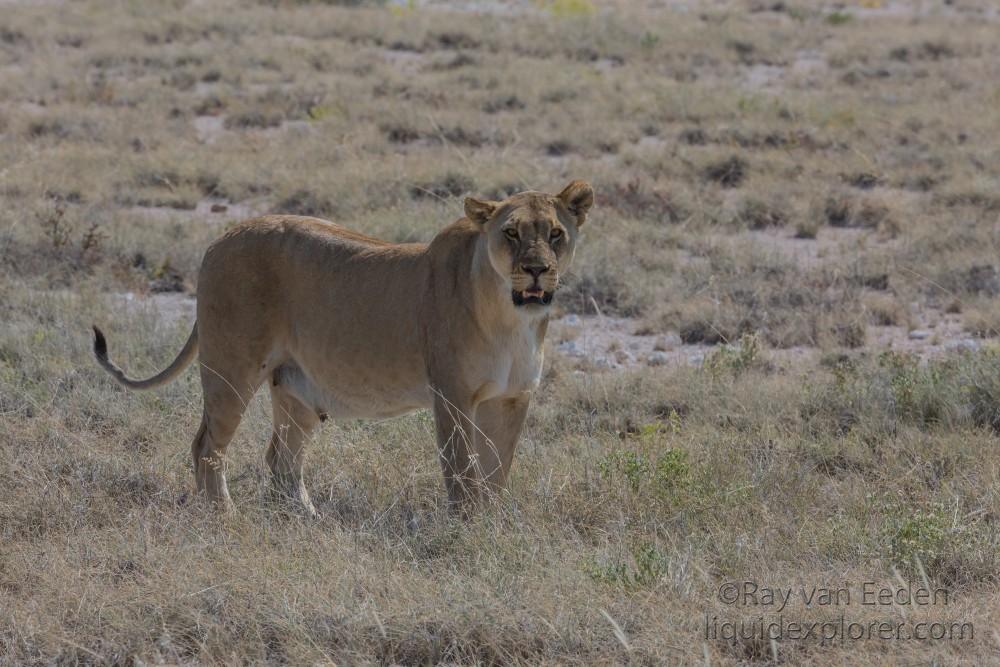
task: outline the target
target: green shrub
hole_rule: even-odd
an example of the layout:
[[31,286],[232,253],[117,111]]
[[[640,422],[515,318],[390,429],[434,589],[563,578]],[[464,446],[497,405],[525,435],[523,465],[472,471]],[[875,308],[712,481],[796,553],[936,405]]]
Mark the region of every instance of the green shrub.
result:
[[704,364],[705,368],[715,377],[725,374],[738,375],[749,369],[759,365],[761,360],[761,342],[758,333],[749,333],[742,336],[736,346],[727,345],[718,348],[706,357]]
[[643,542],[632,548],[624,557],[605,563],[591,562],[587,569],[592,579],[602,583],[619,586],[629,590],[650,587],[669,571],[669,558],[660,552],[656,545],[648,542]]
[[688,482],[689,468],[686,451],[678,449],[669,449],[661,454],[656,464],[654,475],[658,487],[663,490],[673,490]]
[[624,479],[633,491],[637,491],[644,480],[649,476],[650,470],[649,463],[643,455],[633,452],[622,450],[610,452],[598,466],[603,478],[611,480]]

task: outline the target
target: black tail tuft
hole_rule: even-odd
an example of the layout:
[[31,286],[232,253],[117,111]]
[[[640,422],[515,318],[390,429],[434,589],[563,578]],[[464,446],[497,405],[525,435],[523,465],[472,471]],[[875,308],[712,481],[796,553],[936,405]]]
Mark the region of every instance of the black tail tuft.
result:
[[94,345],[94,352],[98,359],[103,360],[107,360],[107,343],[104,335],[97,326],[93,326],[94,336],[95,334]]

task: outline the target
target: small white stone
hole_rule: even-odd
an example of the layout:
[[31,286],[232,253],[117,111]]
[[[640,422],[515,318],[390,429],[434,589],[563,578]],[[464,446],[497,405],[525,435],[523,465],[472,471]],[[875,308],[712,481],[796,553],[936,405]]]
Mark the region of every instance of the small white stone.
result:
[[909,332],[909,338],[915,340],[923,340],[931,337],[932,333],[927,330],[918,329]]
[[558,351],[568,356],[575,357],[582,357],[586,355],[585,351],[576,340],[570,340],[559,344],[557,348]]
[[951,340],[946,342],[943,347],[947,350],[962,351],[975,351],[979,350],[981,346],[980,342],[974,339],[961,339],[959,340]]
[[659,366],[666,365],[669,361],[669,356],[667,353],[660,351],[654,351],[648,356],[647,363],[651,366]]

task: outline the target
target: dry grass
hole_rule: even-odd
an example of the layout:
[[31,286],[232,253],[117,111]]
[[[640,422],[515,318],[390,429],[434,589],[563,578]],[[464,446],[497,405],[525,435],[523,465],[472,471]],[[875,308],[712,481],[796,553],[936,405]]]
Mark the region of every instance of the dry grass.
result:
[[[999,326],[1000,137],[993,118],[1000,51],[989,3],[968,0],[913,14],[810,3],[721,2],[693,11],[560,0],[478,15],[435,3],[388,7],[354,2],[187,3],[3,4],[0,44],[0,446],[0,663],[309,663],[838,664],[997,661],[1000,363],[991,342]],[[445,513],[429,417],[325,425],[311,446],[306,474],[322,519],[305,523],[268,504],[262,452],[269,425],[267,399],[255,401],[233,447],[230,469],[237,515],[220,519],[189,497],[188,443],[198,422],[200,394],[193,372],[155,394],[124,393],[90,362],[89,323],[112,321],[116,354],[136,375],[160,366],[179,348],[190,322],[109,296],[121,292],[192,291],[202,251],[231,220],[269,209],[322,215],[392,240],[426,239],[461,212],[461,196],[556,188],[572,176],[592,179],[599,198],[560,309],[635,317],[645,331],[719,346],[702,367],[582,374],[553,353],[516,462],[510,497],[468,524]],[[974,639],[927,641],[729,640],[705,636],[705,615],[730,621],[776,615],[773,608],[724,606],[718,586],[733,580],[780,586],[897,585],[899,578],[948,590],[948,606],[788,606],[784,621],[958,621],[974,623]],[[968,332],[985,338],[981,350],[926,361],[872,348],[878,326],[916,326],[925,312],[960,312]],[[771,352],[820,348],[818,367]]]

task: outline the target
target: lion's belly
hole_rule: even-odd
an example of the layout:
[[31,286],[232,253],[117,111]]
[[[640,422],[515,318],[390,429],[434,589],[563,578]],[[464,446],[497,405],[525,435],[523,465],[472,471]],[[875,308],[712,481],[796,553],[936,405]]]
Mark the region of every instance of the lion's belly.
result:
[[275,381],[318,413],[334,418],[382,419],[402,415],[431,405],[431,396],[424,378],[417,376],[385,376],[378,378],[354,378],[353,382],[346,379],[351,373],[334,373],[330,377],[314,378],[292,361],[276,370]]

